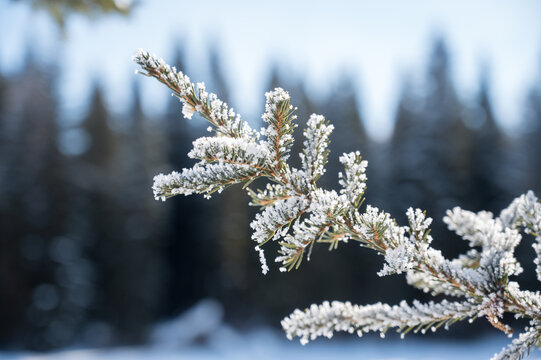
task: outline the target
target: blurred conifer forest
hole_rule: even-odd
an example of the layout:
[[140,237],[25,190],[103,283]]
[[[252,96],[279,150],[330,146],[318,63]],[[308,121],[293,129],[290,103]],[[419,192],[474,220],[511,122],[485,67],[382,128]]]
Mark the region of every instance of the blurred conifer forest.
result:
[[[47,349],[76,344],[94,345],[129,344],[144,342],[152,324],[179,314],[203,297],[217,298],[225,307],[226,320],[241,327],[257,324],[275,324],[292,309],[327,299],[348,300],[359,304],[429,298],[407,285],[403,276],[379,278],[375,273],[382,267],[382,259],[352,243],[338,248],[334,253],[318,249],[301,270],[285,274],[275,270],[262,276],[249,225],[253,215],[245,191],[236,186],[208,200],[198,196],[177,197],[164,203],[155,201],[150,190],[154,174],[187,167],[190,163],[186,155],[194,139],[206,134],[206,124],[199,118],[187,122],[181,115],[181,104],[172,97],[166,115],[146,114],[142,109],[138,81],[133,80],[131,109],[125,114],[114,114],[108,109],[100,83],[95,83],[83,121],[67,127],[59,123],[59,100],[56,96],[56,66],[43,65],[28,54],[21,72],[0,78],[0,346]],[[511,135],[501,128],[492,110],[489,71],[482,72],[475,97],[464,97],[455,90],[447,45],[440,37],[432,43],[428,69],[403,81],[400,99],[396,106],[394,134],[384,143],[373,141],[366,132],[357,88],[345,74],[326,97],[313,98],[307,93],[304,81],[294,74],[271,70],[266,91],[279,85],[290,92],[293,104],[298,106],[297,153],[301,147],[302,123],[314,112],[323,114],[334,124],[328,173],[321,179],[321,186],[337,187],[338,158],[343,152],[359,150],[369,162],[367,201],[386,210],[403,222],[408,206],[424,208],[434,220],[433,233],[435,245],[451,257],[467,247],[443,227],[441,220],[446,209],[459,205],[466,209],[498,212],[516,196],[530,189],[541,194],[541,79],[533,80],[524,103],[521,130]],[[187,73],[206,73],[207,88],[228,102],[231,85],[226,82],[218,50],[209,51],[209,69],[184,68],[182,51],[170,62]],[[526,268],[520,280],[525,288],[537,290],[532,263],[534,253],[528,241],[518,247],[518,258]],[[469,335],[483,326],[481,321],[470,327],[457,326],[454,335]]]

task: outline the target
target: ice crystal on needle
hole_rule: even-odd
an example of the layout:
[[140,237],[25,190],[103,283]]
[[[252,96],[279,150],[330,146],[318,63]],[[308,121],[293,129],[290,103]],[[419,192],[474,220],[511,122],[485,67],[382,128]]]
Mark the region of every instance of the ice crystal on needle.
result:
[[189,169],[155,176],[153,188],[155,198],[163,200],[176,195],[202,194],[208,196],[238,182],[248,184],[257,178],[266,178],[268,182],[264,189],[247,189],[251,199],[250,205],[262,208],[251,224],[263,274],[269,271],[263,247],[269,241],[278,241],[279,249],[275,261],[279,263],[281,272],[297,269],[305,257],[308,261],[315,244],[328,244],[330,249],[352,240],[384,257],[385,263],[380,276],[405,273],[409,284],[432,294],[442,294],[454,297],[453,301],[400,303],[393,306],[380,303],[362,306],[339,302],[327,302],[294,312],[281,323],[289,338],[299,337],[303,344],[320,336],[332,337],[335,331],[355,332],[359,335],[371,331],[379,332],[382,338],[389,329],[395,329],[403,336],[409,332],[435,331],[442,326],[446,328],[458,321],[483,317],[496,328],[510,335],[514,330],[502,322],[505,312],[530,319],[530,326],[492,359],[519,359],[541,340],[541,293],[519,289],[519,283],[509,280],[523,270],[513,254],[524,234],[533,236],[536,255],[537,277],[541,282],[541,204],[532,191],[518,197],[497,217],[486,211],[475,213],[457,208],[448,211],[444,220],[448,227],[469,243],[470,250],[454,259],[447,259],[431,245],[430,227],[432,220],[420,209],[407,209],[408,225],[401,226],[387,213],[369,205],[361,209],[366,188],[366,163],[357,152],[341,155],[340,160],[345,169],[339,173],[340,192],[317,187],[317,180],[325,172],[329,140],[333,128],[323,116],[314,114],[307,120],[300,168],[293,168],[288,162],[292,146],[295,115],[289,94],[281,88],[265,93],[266,103],[262,119],[266,126],[260,131],[254,130],[231,108],[214,94],[207,92],[203,83],[193,84],[187,76],[144,50],[138,50],[133,59],[141,66],[143,75],[155,78],[170,88],[183,105],[182,114],[189,119],[195,112],[210,123],[209,131],[215,135],[196,139],[188,156],[200,161]]

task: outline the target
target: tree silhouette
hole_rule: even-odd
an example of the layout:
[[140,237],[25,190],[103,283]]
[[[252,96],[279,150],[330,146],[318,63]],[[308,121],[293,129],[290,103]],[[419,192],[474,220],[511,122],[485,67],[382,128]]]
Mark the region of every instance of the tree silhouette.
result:
[[527,172],[527,186],[535,191],[541,191],[541,144],[539,140],[541,137],[541,80],[540,82],[541,76],[539,76],[536,84],[529,92],[526,104],[525,127],[524,125],[525,134],[523,142],[524,153],[526,154]]
[[[100,86],[94,85],[89,103],[89,110],[80,128],[88,135],[89,144],[86,150],[79,156],[75,165],[79,190],[77,211],[81,214],[81,233],[82,243],[87,246],[90,259],[96,266],[93,278],[95,285],[95,293],[90,295],[91,307],[90,315],[94,319],[104,323],[108,333],[112,333],[114,328],[122,328],[122,319],[121,315],[124,296],[124,291],[118,271],[122,263],[122,234],[119,214],[120,210],[114,195],[117,190],[114,169],[114,159],[117,149],[117,139],[110,126],[110,117],[104,101],[103,92]],[[112,339],[102,339],[106,343]],[[92,343],[94,334],[90,334],[91,340]]]
[[503,170],[506,164],[506,140],[495,120],[490,98],[490,87],[487,73],[484,69],[481,77],[475,110],[471,116],[474,122],[474,127],[471,139],[471,153],[469,157],[470,166],[469,173],[470,196],[468,198],[471,210],[478,211],[484,209],[495,211],[501,209],[507,200],[506,196]]
[[36,348],[45,348],[64,345],[72,340],[70,332],[77,320],[70,316],[64,290],[57,284],[57,276],[62,267],[62,260],[55,256],[55,245],[65,231],[68,208],[67,193],[68,187],[62,154],[58,151],[57,142],[59,131],[56,120],[57,114],[53,79],[49,74],[54,73],[53,69],[41,69],[32,56],[28,56],[25,69],[10,81],[9,94],[1,99],[4,105],[2,131],[4,135],[3,152],[6,157],[0,180],[1,189],[0,204],[0,244],[1,249],[0,274],[1,302],[4,322],[2,339],[18,336],[26,345]]

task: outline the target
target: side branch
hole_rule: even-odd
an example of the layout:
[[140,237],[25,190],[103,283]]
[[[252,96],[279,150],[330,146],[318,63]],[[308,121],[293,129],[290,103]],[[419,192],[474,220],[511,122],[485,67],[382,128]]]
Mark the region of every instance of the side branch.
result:
[[372,331],[379,332],[382,338],[389,329],[394,328],[403,336],[411,331],[424,333],[429,329],[435,331],[442,325],[446,328],[457,321],[467,318],[474,319],[481,307],[470,302],[449,302],[445,300],[440,303],[431,303],[423,304],[415,300],[411,307],[404,301],[397,305],[392,306],[380,303],[365,306],[353,305],[348,302],[344,303],[336,301],[331,303],[325,302],[320,305],[313,305],[304,311],[296,310],[288,317],[282,320],[282,325],[289,339],[299,337],[302,345],[321,336],[331,338],[336,331],[342,331],[351,333],[356,332],[360,337],[364,333]]

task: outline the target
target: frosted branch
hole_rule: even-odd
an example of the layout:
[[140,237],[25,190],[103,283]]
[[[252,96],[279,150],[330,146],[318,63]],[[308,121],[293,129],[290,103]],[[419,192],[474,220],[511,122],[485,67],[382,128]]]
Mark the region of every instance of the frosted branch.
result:
[[502,322],[505,312],[531,320],[531,326],[493,359],[517,359],[540,341],[541,293],[519,289],[519,284],[509,280],[523,270],[513,253],[525,234],[533,235],[537,276],[541,281],[541,204],[531,191],[519,197],[497,217],[486,211],[474,213],[457,207],[447,212],[444,221],[449,228],[469,243],[470,250],[454,259],[447,259],[433,246],[429,228],[433,220],[421,210],[410,208],[407,212],[408,224],[402,226],[388,213],[370,205],[362,207],[366,185],[366,162],[357,151],[339,157],[345,169],[339,175],[340,191],[318,188],[317,180],[324,173],[329,152],[328,146],[333,127],[323,116],[314,114],[307,120],[300,168],[291,167],[288,162],[292,146],[295,115],[289,94],[280,87],[266,93],[265,111],[262,116],[265,127],[259,131],[254,130],[214,94],[207,92],[203,83],[193,84],[188,77],[147,52],[139,50],[133,58],[141,66],[143,74],[155,78],[170,88],[182,104],[182,114],[189,119],[196,113],[211,123],[212,136],[196,139],[188,156],[199,161],[192,168],[155,177],[153,187],[155,198],[163,200],[176,195],[203,194],[207,197],[235,183],[250,183],[257,178],[264,178],[269,182],[260,189],[247,189],[252,205],[261,208],[250,225],[263,274],[269,271],[263,247],[268,241],[277,241],[280,247],[274,261],[280,263],[281,272],[299,268],[303,259],[309,260],[315,244],[323,243],[334,249],[341,243],[354,241],[384,257],[385,262],[379,276],[405,273],[409,284],[434,295],[443,294],[458,300],[423,304],[415,300],[411,306],[404,302],[394,306],[379,303],[363,306],[337,302],[314,305],[303,311],[297,310],[281,322],[289,338],[296,336],[304,343],[320,336],[330,337],[337,331],[364,333],[373,330],[383,335],[392,328],[403,334],[448,326],[459,320],[483,317],[497,329],[510,335],[514,330]]
[[518,338],[514,339],[511,344],[506,347],[502,349],[502,351],[490,359],[492,360],[511,360],[522,359],[525,355],[529,354],[530,349],[534,346],[539,339],[541,332],[540,323],[532,321],[531,326],[526,328],[524,332],[520,334]]
[[302,345],[321,336],[331,338],[335,332],[340,331],[352,333],[356,332],[358,336],[368,332],[379,332],[383,338],[388,330],[394,328],[403,336],[411,331],[424,333],[428,330],[435,331],[442,325],[446,328],[458,320],[475,317],[481,306],[466,302],[449,302],[444,300],[441,304],[432,302],[425,304],[415,301],[411,307],[404,300],[398,305],[391,306],[383,303],[361,306],[335,301],[331,303],[325,302],[320,305],[312,305],[304,311],[296,310],[288,317],[282,320],[282,325],[289,339],[299,337]]

